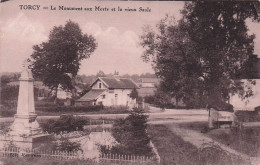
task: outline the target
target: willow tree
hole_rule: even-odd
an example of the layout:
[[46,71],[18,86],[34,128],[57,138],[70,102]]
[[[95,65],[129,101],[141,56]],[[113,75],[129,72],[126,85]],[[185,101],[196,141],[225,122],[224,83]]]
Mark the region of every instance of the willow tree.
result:
[[[161,77],[161,89],[177,99],[182,99],[186,104],[195,105],[200,105],[203,100],[210,102],[213,100],[224,101],[228,99],[229,94],[239,93],[243,98],[252,96],[252,91],[239,80],[237,78],[245,68],[248,61],[253,55],[254,49],[254,35],[249,35],[246,20],[249,19],[259,22],[259,2],[187,2],[181,12],[182,18],[177,21],[172,16],[167,16],[158,23],[156,27],[156,31],[151,28],[151,26],[146,26],[141,37],[141,44],[145,49],[142,57],[146,61],[152,61],[153,67],[158,77]],[[255,83],[249,80],[251,84]]]
[[87,34],[83,34],[78,24],[69,20],[66,22],[65,26],[54,26],[50,32],[48,41],[42,43],[39,45],[32,46],[34,51],[30,58],[32,65],[32,71],[35,77],[40,79],[47,86],[53,91],[55,91],[55,99],[57,96],[57,90],[59,86],[67,91],[71,91],[74,98],[75,96],[75,79],[78,72],[80,68],[81,62],[84,59],[89,58],[96,48],[97,44],[94,37]]

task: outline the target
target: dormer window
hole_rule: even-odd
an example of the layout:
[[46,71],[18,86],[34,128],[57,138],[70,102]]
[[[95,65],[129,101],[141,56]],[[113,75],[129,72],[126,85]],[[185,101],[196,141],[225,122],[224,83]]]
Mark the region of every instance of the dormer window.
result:
[[99,85],[99,89],[103,88],[102,87],[102,83],[100,81]]

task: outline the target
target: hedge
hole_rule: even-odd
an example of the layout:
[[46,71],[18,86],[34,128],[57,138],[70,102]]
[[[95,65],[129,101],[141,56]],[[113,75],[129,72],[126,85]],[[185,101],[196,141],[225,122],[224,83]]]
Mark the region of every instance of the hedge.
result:
[[260,121],[260,117],[257,111],[236,111],[235,114],[237,117],[238,121],[243,122],[253,122]]
[[88,112],[99,111],[104,108],[102,105],[97,105],[93,106],[54,106],[50,107],[52,106],[44,107],[36,107],[36,114],[37,112],[37,111],[48,112]]

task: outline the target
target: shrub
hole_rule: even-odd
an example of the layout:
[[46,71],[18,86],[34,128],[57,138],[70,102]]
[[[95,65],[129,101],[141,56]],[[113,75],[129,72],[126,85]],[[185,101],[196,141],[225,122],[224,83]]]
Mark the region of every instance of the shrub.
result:
[[55,143],[53,150],[54,151],[60,151],[73,152],[82,151],[80,143],[74,142],[69,141],[68,139],[65,139],[63,140],[59,143]]
[[152,154],[152,149],[150,146],[150,139],[146,131],[147,125],[147,120],[148,116],[143,114],[143,110],[134,109],[134,110],[130,112],[129,116],[124,119],[119,119],[114,122],[112,129],[112,135],[119,144],[115,145],[111,149],[107,150],[107,149],[101,147],[101,152],[109,152],[119,154],[129,154],[142,155],[151,156]]
[[40,107],[36,107],[36,111],[49,112],[65,112],[63,113],[70,112],[89,112],[98,111],[104,108],[103,107],[102,105],[88,106],[56,106],[58,105],[54,106]]
[[239,122],[251,122],[260,121],[260,116],[259,116],[257,111],[236,111],[235,114],[236,115]]
[[154,104],[155,100],[155,97],[153,96],[145,96],[144,99],[145,102],[150,104]]
[[15,109],[11,109],[7,110],[6,108],[2,108],[1,106],[0,117],[12,117],[16,114],[16,110]]
[[83,126],[86,124],[86,120],[85,120],[81,117],[75,117],[72,115],[61,115],[59,119],[58,120],[50,119],[46,121],[41,123],[41,128],[42,126],[43,131],[45,131],[49,133],[53,133],[58,134],[65,131],[68,132],[77,131],[81,131],[83,130]]

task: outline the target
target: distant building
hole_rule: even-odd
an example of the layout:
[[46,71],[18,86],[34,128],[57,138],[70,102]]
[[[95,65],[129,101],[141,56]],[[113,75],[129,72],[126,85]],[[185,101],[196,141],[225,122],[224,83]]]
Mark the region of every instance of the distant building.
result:
[[130,94],[134,88],[136,89],[140,88],[131,79],[115,77],[98,77],[90,87],[91,89],[84,95],[80,98],[81,99],[76,100],[76,105],[94,105],[115,106],[121,106],[119,105],[132,107],[136,105],[136,99],[134,99],[130,98]]
[[143,78],[142,77],[141,82],[139,85],[140,89],[138,89],[138,92],[139,96],[143,97],[148,96],[152,96],[154,95],[158,85],[159,85],[159,79],[157,78]]
[[61,88],[61,86],[60,84],[57,90],[57,98],[60,99],[71,99],[72,97],[72,93],[70,91],[66,91]]
[[[36,98],[37,96],[37,100],[41,100],[43,99],[51,96],[50,89],[44,85],[42,81],[34,81],[33,85],[34,84],[35,91],[34,91],[35,93]],[[19,86],[19,81],[14,81],[7,84],[9,86]]]
[[[254,80],[256,84],[255,85],[251,85],[253,93],[253,96],[252,96],[247,99],[243,100],[236,94],[232,96],[230,96],[230,104],[232,104],[233,105],[235,110],[253,110],[257,107],[260,106],[260,58],[256,58],[258,57],[255,54],[253,61],[253,63],[250,70],[250,74],[249,78],[248,75],[243,75],[241,78],[243,83],[248,83],[247,80],[248,79]],[[249,83],[248,85],[250,85]]]

